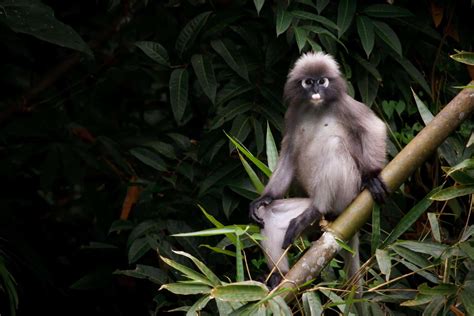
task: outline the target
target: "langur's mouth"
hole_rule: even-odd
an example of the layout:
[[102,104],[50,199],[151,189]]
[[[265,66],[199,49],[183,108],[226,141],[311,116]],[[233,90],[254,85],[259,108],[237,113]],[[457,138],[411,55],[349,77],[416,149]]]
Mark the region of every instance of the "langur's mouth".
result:
[[318,93],[314,93],[313,95],[312,93],[311,99],[311,103],[315,104],[315,105],[319,104],[324,100],[320,97],[322,96]]

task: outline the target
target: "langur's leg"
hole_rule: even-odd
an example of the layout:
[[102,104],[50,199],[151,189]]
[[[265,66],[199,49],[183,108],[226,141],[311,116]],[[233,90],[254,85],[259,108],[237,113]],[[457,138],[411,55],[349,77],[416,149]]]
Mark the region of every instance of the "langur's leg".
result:
[[284,250],[285,249],[294,242],[295,239],[308,227],[314,222],[320,220],[322,216],[315,206],[310,206],[305,210],[297,217],[292,219],[290,222],[281,246]]

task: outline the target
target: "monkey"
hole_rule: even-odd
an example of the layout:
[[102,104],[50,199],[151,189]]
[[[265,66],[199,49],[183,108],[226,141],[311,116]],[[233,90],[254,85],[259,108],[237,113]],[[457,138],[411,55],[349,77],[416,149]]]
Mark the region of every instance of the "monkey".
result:
[[[320,220],[323,215],[339,215],[352,201],[362,189],[367,188],[376,202],[382,203],[389,192],[379,174],[386,162],[386,141],[387,135],[385,123],[367,106],[348,95],[345,81],[340,72],[338,64],[331,55],[320,52],[307,52],[300,57],[289,72],[284,88],[283,99],[288,106],[284,121],[285,125],[279,158],[275,169],[260,197],[250,203],[249,214],[252,220],[262,227],[269,240],[263,245],[271,259],[278,258],[289,245],[311,224]],[[308,197],[302,200],[287,201],[287,204],[280,202],[293,182],[297,183]],[[274,228],[268,225],[278,225],[271,219],[277,213],[285,218],[279,227]],[[280,267],[285,274],[288,270],[286,257]],[[282,244],[270,246],[270,241]],[[356,239],[350,243],[358,247]],[[270,268],[275,265],[269,263]]]

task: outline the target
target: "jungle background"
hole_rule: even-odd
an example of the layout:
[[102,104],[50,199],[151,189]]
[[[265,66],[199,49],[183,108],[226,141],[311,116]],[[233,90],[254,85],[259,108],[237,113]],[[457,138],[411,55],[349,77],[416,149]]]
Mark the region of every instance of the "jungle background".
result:
[[[426,0],[422,1],[234,0],[0,0],[1,94],[0,103],[0,173],[3,184],[0,195],[0,315],[151,315],[194,304],[196,296],[178,295],[159,287],[182,279],[181,275],[158,256],[192,267],[192,262],[170,250],[181,250],[204,262],[220,279],[229,282],[242,279],[238,259],[245,255],[246,279],[267,273],[261,250],[248,238],[234,247],[229,233],[204,237],[175,237],[171,234],[198,231],[223,225],[248,225],[248,203],[255,198],[268,177],[257,160],[271,167],[275,157],[269,149],[280,141],[285,108],[281,96],[288,69],[302,51],[326,51],[335,56],[348,83],[348,93],[370,106],[389,126],[389,159],[395,156],[434,115],[474,78],[472,55],[474,40],[474,10],[472,1]],[[386,286],[393,291],[372,294],[371,313],[375,315],[467,315],[474,310],[473,226],[469,226],[473,192],[471,132],[474,124],[469,120],[385,203],[362,232],[362,258],[373,258],[367,287],[401,277]],[[343,313],[330,295],[310,297],[321,301],[325,311]],[[329,272],[322,280],[336,287],[338,276]],[[209,303],[202,313],[217,314],[216,305]],[[237,150],[230,139],[245,146]],[[304,312],[293,305],[293,313]]]

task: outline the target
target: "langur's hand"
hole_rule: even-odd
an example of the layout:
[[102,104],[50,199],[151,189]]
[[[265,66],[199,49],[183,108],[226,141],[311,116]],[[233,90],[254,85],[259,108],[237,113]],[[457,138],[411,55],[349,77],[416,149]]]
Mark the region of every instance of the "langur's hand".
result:
[[264,223],[263,219],[259,216],[258,215],[258,209],[262,206],[266,206],[270,204],[273,200],[273,198],[269,196],[262,196],[257,199],[253,201],[250,203],[249,212],[249,217],[254,221],[262,228],[264,227]]
[[371,177],[363,180],[363,187],[368,189],[372,196],[375,201],[380,204],[385,203],[386,200],[388,195],[389,195],[389,191],[385,183],[381,178],[380,175],[376,175],[378,176]]

